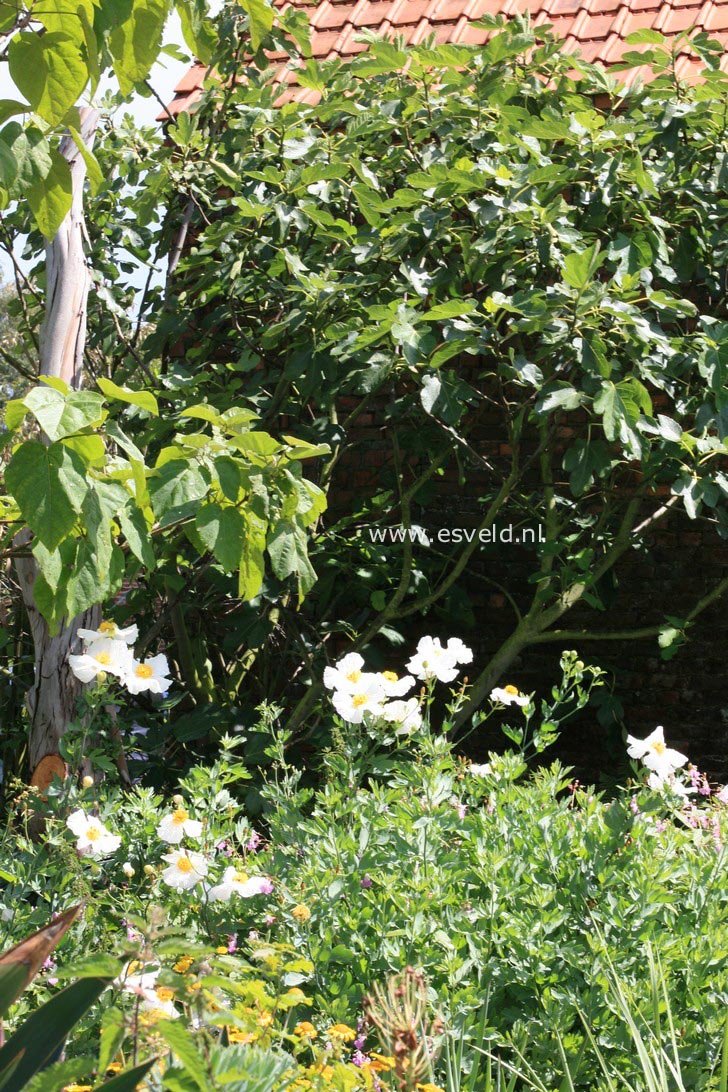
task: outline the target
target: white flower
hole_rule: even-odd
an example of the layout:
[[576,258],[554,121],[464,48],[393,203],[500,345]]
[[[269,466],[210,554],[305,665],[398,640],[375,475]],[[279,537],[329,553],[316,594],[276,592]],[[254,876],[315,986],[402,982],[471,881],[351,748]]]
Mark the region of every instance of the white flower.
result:
[[530,701],[529,697],[520,693],[518,689],[510,683],[503,688],[494,688],[490,694],[490,700],[494,702],[506,705],[516,704],[519,706],[524,707],[528,705]]
[[382,706],[385,696],[384,691],[376,676],[363,674],[355,691],[336,691],[332,696],[332,702],[338,714],[348,723],[357,724],[362,722],[366,713],[376,716],[382,715]]
[[161,875],[164,882],[179,892],[192,889],[208,874],[208,863],[202,854],[196,852],[176,851],[162,856],[163,860],[168,862],[168,867],[163,870]]
[[659,725],[645,740],[639,740],[632,736],[627,735],[628,755],[634,759],[641,760],[647,768],[657,774],[663,779],[667,778],[677,770],[688,762],[688,757],[666,746],[664,739],[664,729]]
[[426,680],[434,678],[445,683],[453,681],[458,673],[458,651],[443,648],[439,638],[424,637],[418,642],[416,654],[410,660],[407,665],[408,670],[419,679]]
[[457,638],[449,638],[446,648],[447,652],[453,656],[458,664],[467,664],[473,662],[473,653],[471,649],[463,643],[461,639]]
[[269,893],[271,889],[271,881],[266,877],[260,876],[248,877],[246,873],[239,871],[233,866],[226,868],[220,883],[210,888],[208,895],[211,901],[229,901],[233,894],[246,898],[261,894]]
[[141,1008],[168,1018],[176,1018],[180,1015],[173,1004],[174,992],[171,988],[156,984],[160,970],[145,971],[137,975],[128,975],[128,966],[126,970],[114,983],[126,992],[132,993],[141,998]]
[[167,691],[173,682],[169,677],[169,667],[167,659],[162,653],[143,662],[132,659],[123,680],[128,691],[132,694],[137,694],[143,691],[161,694]]
[[364,663],[363,657],[357,653],[348,653],[333,667],[326,667],[324,671],[323,680],[325,687],[330,690],[345,692],[350,692],[357,687],[364,674],[362,670]]
[[382,712],[382,716],[386,721],[397,724],[396,735],[412,734],[422,726],[422,717],[419,707],[419,701],[415,696],[406,700],[394,700],[385,705]]
[[724,785],[721,789],[716,792],[716,798],[720,803],[724,804],[728,804],[728,785]]
[[121,846],[121,837],[113,834],[94,816],[88,815],[82,810],[78,809],[69,816],[66,821],[67,826],[77,838],[77,849],[79,853],[94,857],[101,857],[113,852]]
[[122,871],[127,878],[133,877],[135,873],[135,870],[131,862],[127,861],[122,865]]
[[486,763],[480,764],[470,763],[467,769],[467,772],[474,776],[488,776],[492,771],[490,763]]
[[184,835],[196,839],[200,837],[202,830],[202,823],[197,820],[190,819],[188,811],[183,807],[177,807],[172,813],[164,817],[157,827],[157,834],[159,838],[169,844],[177,844],[181,842]]
[[95,641],[90,645],[85,653],[78,655],[70,655],[68,659],[72,672],[81,682],[86,683],[90,682],[102,672],[123,678],[131,665],[131,654],[130,650],[124,641],[104,638]]
[[102,621],[97,630],[91,630],[82,628],[78,630],[78,636],[88,642],[94,642],[98,640],[109,639],[119,640],[131,646],[136,640],[138,636],[138,627],[136,624],[123,628],[119,628],[113,621]]
[[686,800],[690,793],[697,791],[680,780],[672,773],[667,776],[663,776],[657,773],[651,773],[648,778],[648,783],[649,787],[657,791],[663,791],[666,789]]
[[396,698],[401,697],[409,692],[415,684],[415,679],[409,675],[399,676],[394,672],[389,670],[378,673],[376,677],[382,686],[386,697]]

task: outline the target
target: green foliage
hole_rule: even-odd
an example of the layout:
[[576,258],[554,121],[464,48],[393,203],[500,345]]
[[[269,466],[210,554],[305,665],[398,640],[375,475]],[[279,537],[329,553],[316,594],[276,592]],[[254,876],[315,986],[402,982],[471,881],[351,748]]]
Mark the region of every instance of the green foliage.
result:
[[71,391],[57,379],[51,385],[38,387],[7,405],[6,424],[11,433],[18,430],[29,412],[51,443],[26,438],[14,446],[5,471],[7,516],[24,520],[34,534],[32,549],[41,571],[34,589],[38,608],[52,627],[117,593],[126,575],[155,565],[154,537],[186,536],[202,558],[208,553],[228,572],[239,572],[238,594],[245,599],[257,594],[264,578],[266,548],[274,574],[282,580],[293,579],[301,599],[316,580],[307,555],[306,530],[326,507],[324,494],[302,476],[300,459],[309,456],[308,448],[292,439],[283,443],[255,427],[258,418],[251,412],[232,409],[220,415],[206,405],[191,406],[178,415],[181,430],[169,445],[154,445],[158,401],[150,392],[125,390],[110,382],[101,383],[107,399],[136,408],[148,419],[147,442],[156,455],[152,463],[125,435],[119,424],[127,411],[112,416],[103,395],[87,391]]

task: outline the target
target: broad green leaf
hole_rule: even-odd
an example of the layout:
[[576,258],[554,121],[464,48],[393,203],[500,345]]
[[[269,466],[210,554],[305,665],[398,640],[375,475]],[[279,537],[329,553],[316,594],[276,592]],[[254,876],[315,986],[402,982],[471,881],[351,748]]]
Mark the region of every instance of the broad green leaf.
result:
[[177,0],[175,5],[179,16],[184,40],[191,52],[204,64],[208,64],[217,43],[217,39],[214,26],[208,15],[208,5],[202,0]]
[[586,288],[602,261],[604,256],[599,254],[599,244],[597,243],[580,253],[573,253],[566,256],[564,260],[564,269],[563,273],[564,281],[571,287],[580,291]]
[[71,1030],[90,1009],[109,984],[109,980],[102,978],[87,978],[71,985],[34,1010],[0,1050],[0,1069],[10,1060],[16,1058],[22,1051],[22,1058],[8,1081],[3,1084],[3,1092],[21,1092],[31,1078],[45,1066],[65,1040]]
[[69,126],[69,130],[86,166],[87,177],[91,194],[95,195],[105,180],[95,155],[87,146],[84,142],[80,133],[74,128]]
[[238,509],[230,505],[209,504],[202,507],[196,517],[195,526],[199,536],[206,548],[210,550],[226,571],[231,572],[239,567],[245,524],[242,514]]
[[24,129],[18,122],[11,122],[1,131],[0,138],[11,150],[17,165],[17,175],[11,190],[11,196],[21,198],[26,196],[28,189],[41,183],[53,169],[53,160],[50,147],[45,136],[37,126],[31,125]]
[[248,15],[250,32],[253,51],[257,51],[266,35],[272,29],[275,13],[272,5],[265,0],[241,0],[241,5]]
[[102,437],[96,434],[82,434],[64,438],[62,442],[64,446],[74,451],[81,457],[88,467],[102,468],[106,464],[107,458],[106,449]]
[[65,36],[84,42],[84,36],[82,18],[85,17],[92,25],[94,18],[94,7],[93,0],[39,0],[34,9],[34,15],[48,32],[60,32]]
[[53,148],[51,152],[52,167],[48,174],[41,180],[37,182],[26,191],[26,196],[37,225],[42,234],[49,240],[53,238],[70,209],[72,200],[72,183],[69,165],[57,149]]
[[268,539],[268,549],[274,574],[282,580],[295,574],[298,584],[300,601],[316,582],[316,575],[308,557],[306,533],[302,527],[289,521],[281,521]]
[[264,553],[266,545],[266,534],[267,526],[264,521],[249,510],[242,511],[245,522],[241,553],[239,560],[239,571],[238,594],[240,599],[246,601],[256,597],[261,589],[265,573]]
[[572,410],[577,408],[581,405],[583,398],[582,393],[566,383],[561,383],[557,386],[553,385],[542,390],[537,399],[535,405],[536,412],[543,414],[551,412],[558,409],[563,410]]
[[5,427],[12,432],[23,422],[29,411],[25,403],[24,399],[13,399],[8,401],[5,407]]
[[197,1047],[190,1031],[180,1023],[174,1023],[168,1020],[162,1020],[156,1026],[156,1030],[176,1057],[183,1063],[187,1075],[193,1080],[197,1087],[205,1092],[212,1087],[207,1074],[207,1067],[204,1059]]
[[172,509],[176,509],[193,501],[200,501],[207,494],[207,484],[198,469],[183,460],[175,459],[165,464],[149,478],[147,484],[154,512],[158,519]]
[[66,397],[52,387],[40,386],[31,390],[25,397],[24,401],[49,439],[56,440],[79,432],[86,428],[99,426],[102,422],[104,414],[102,397],[94,392],[82,391],[75,391]]
[[5,479],[8,490],[14,498],[26,523],[51,552],[73,529],[88,489],[83,464],[76,454],[66,449],[58,442],[47,447],[38,441],[26,441],[16,448],[6,469]]
[[119,524],[126,540],[134,556],[148,569],[154,569],[156,565],[156,560],[149,531],[144,517],[139,507],[134,502],[130,503],[118,513]]
[[126,1014],[119,1008],[115,1006],[111,1006],[105,1011],[101,1020],[101,1028],[98,1063],[98,1072],[106,1073],[110,1064],[114,1061],[124,1039],[127,1028]]
[[114,70],[123,96],[129,96],[136,85],[147,78],[160,50],[163,31],[169,8],[167,0],[135,0],[126,19],[112,31],[109,40]]
[[472,313],[476,310],[477,305],[473,300],[451,300],[435,306],[430,309],[423,315],[423,319],[432,321],[458,317]]
[[95,1058],[91,1055],[84,1057],[76,1057],[53,1064],[39,1072],[29,1083],[25,1088],[23,1092],[56,1092],[69,1086],[77,1085],[80,1081],[90,1076],[95,1071]]
[[249,452],[263,456],[270,456],[281,450],[281,444],[267,433],[263,432],[248,432],[241,435],[233,435],[228,442],[237,449],[243,452]]
[[120,386],[105,378],[99,378],[96,383],[107,397],[133,405],[146,411],[155,416],[159,416],[159,409],[156,397],[150,391],[134,391]]
[[79,44],[68,34],[56,31],[41,35],[27,31],[19,34],[11,42],[8,55],[10,73],[17,87],[27,99],[33,111],[52,126],[60,124],[68,112],[78,101],[88,81],[88,73],[80,52]]

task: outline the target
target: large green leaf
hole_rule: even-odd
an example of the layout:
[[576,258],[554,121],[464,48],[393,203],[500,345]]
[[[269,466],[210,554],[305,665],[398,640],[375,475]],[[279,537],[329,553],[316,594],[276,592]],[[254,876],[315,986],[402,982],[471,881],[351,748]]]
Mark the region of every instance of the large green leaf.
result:
[[214,503],[203,506],[196,516],[195,527],[206,548],[210,550],[226,571],[231,572],[237,569],[240,559],[245,528],[244,518],[238,509],[230,505],[224,506]]
[[202,0],[176,0],[176,7],[180,20],[184,41],[193,54],[205,65],[209,62],[216,45],[217,39],[214,26],[208,15],[208,5]]
[[241,5],[248,14],[251,39],[253,50],[257,51],[266,35],[272,29],[275,13],[273,7],[265,0],[241,0]]
[[121,509],[118,514],[120,526],[129,547],[136,558],[148,569],[154,569],[156,565],[156,560],[148,527],[142,511],[134,501],[130,500],[125,508]]
[[266,546],[266,536],[267,524],[255,514],[249,511],[244,511],[245,529],[242,541],[241,552],[238,564],[239,568],[238,594],[241,600],[249,600],[257,596],[261,589],[265,573],[265,565],[264,554]]
[[157,1026],[157,1031],[176,1057],[184,1064],[186,1075],[192,1079],[197,1087],[205,1092],[212,1087],[207,1071],[207,1066],[204,1058],[199,1051],[189,1030],[180,1023],[174,1023],[168,1020],[161,1020]]
[[308,558],[306,533],[301,526],[290,521],[282,521],[275,529],[268,541],[268,549],[274,574],[283,579],[296,574],[300,600],[312,588],[316,580],[316,575]]
[[25,397],[24,401],[50,440],[57,440],[80,431],[85,428],[98,426],[102,423],[104,414],[102,397],[94,392],[76,391],[65,397],[57,390],[47,386],[39,386],[31,390]]
[[8,490],[14,498],[26,523],[51,552],[72,531],[87,492],[84,465],[77,455],[56,442],[47,447],[38,441],[26,441],[17,447],[6,468],[5,479]]
[[26,196],[38,228],[48,240],[53,238],[70,209],[72,200],[72,183],[69,165],[58,149],[53,148],[51,152],[52,168],[45,177],[26,191]]
[[19,34],[11,42],[8,56],[10,73],[16,85],[29,102],[32,109],[45,121],[54,126],[60,124],[80,97],[88,81],[88,71],[81,55],[78,41],[66,33],[55,31],[41,35],[28,31]]
[[150,391],[134,391],[120,386],[105,378],[99,378],[96,383],[107,397],[130,404],[145,410],[155,416],[159,415],[158,401]]
[[129,95],[137,84],[142,82],[147,78],[160,50],[163,31],[169,8],[167,0],[135,0],[128,17],[112,31],[109,41],[115,73],[123,96]]
[[184,460],[176,459],[163,465],[147,482],[154,512],[158,519],[172,509],[180,508],[189,502],[201,500],[207,492],[207,485],[199,470]]
[[157,1058],[152,1058],[115,1076],[104,1082],[95,1086],[93,1092],[133,1092],[140,1087],[142,1079],[149,1071],[156,1062]]
[[0,1050],[0,1069],[10,1060],[22,1053],[21,1060],[8,1080],[3,1084],[3,1092],[20,1092],[31,1078],[44,1067],[62,1045],[71,1030],[88,1011],[111,981],[107,978],[85,978],[63,990],[33,1012]]

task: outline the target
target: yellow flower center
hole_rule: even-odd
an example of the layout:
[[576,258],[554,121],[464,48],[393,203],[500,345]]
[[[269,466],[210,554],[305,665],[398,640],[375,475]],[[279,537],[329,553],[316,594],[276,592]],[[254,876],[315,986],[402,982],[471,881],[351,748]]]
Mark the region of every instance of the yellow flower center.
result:
[[97,662],[106,666],[110,665],[111,661],[110,653],[106,652],[100,652],[95,658]]
[[353,696],[352,703],[355,708],[359,708],[367,703],[367,696],[362,694],[358,694]]
[[111,621],[103,621],[99,627],[99,632],[112,636],[116,634],[117,630],[117,627],[115,623]]
[[193,865],[188,856],[180,856],[177,861],[176,865],[178,870],[179,871],[185,874],[190,874],[193,870]]
[[90,826],[87,828],[86,835],[87,839],[92,842],[98,840],[101,836],[101,831],[95,826]]
[[135,673],[138,677],[146,679],[153,677],[153,669],[147,664],[138,664],[135,669]]
[[159,1000],[164,1003],[172,1000],[174,996],[174,992],[171,988],[163,986],[157,986],[155,989],[155,993]]
[[505,685],[505,692],[511,695],[518,696],[519,692],[518,688],[511,684]]
[[393,682],[398,682],[399,676],[395,672],[387,670],[382,672],[382,676],[386,681]]
[[172,815],[172,821],[174,825],[179,826],[184,824],[189,818],[189,812],[183,808],[177,808]]
[[362,673],[360,670],[356,669],[349,672],[346,676],[346,678],[350,683],[355,684],[360,680]]
[[238,883],[243,884],[247,882],[249,878],[245,872],[239,871],[234,872],[234,881]]
[[653,749],[658,755],[664,753],[666,749],[665,743],[660,741],[656,741],[651,744],[651,749]]

